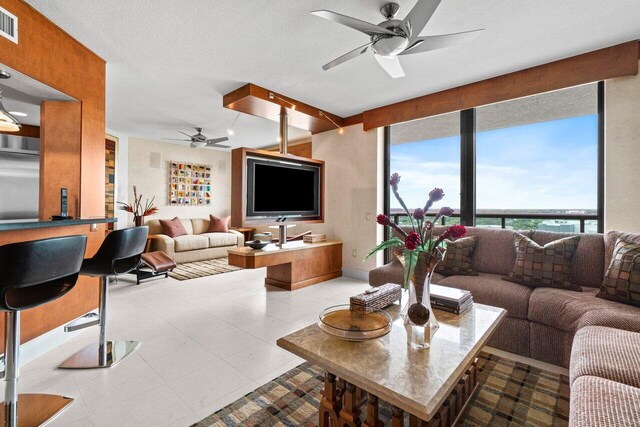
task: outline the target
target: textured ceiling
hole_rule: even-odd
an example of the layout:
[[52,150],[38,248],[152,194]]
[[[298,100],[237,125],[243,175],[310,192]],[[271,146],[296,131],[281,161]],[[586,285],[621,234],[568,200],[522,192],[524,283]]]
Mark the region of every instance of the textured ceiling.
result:
[[[236,113],[222,108],[222,95],[248,82],[257,84],[342,116],[348,116],[374,107],[468,83],[623,42],[640,37],[640,0],[444,0],[423,34],[427,35],[485,28],[485,32],[471,43],[444,50],[401,58],[407,77],[390,79],[371,56],[365,55],[327,72],[320,69],[323,64],[368,41],[367,36],[308,14],[312,10],[327,9],[377,23],[383,19],[377,10],[385,1],[309,0],[305,1],[265,0],[135,0],[86,0],[80,1],[26,0],[33,6],[107,61],[107,124],[109,128],[133,136],[154,138],[175,136],[175,130],[201,125],[208,136],[221,136],[234,119]],[[261,146],[273,143],[277,137],[277,123],[242,115],[236,126],[236,137],[230,142],[236,146]],[[398,18],[404,18],[416,0],[396,0],[401,6]],[[303,136],[301,131],[291,130],[292,138]]]

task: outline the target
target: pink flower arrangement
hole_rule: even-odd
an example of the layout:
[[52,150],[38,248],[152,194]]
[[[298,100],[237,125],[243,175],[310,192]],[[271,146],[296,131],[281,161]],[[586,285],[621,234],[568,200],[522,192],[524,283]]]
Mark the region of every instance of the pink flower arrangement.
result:
[[399,193],[400,174],[395,173],[390,176],[389,184],[396,199],[402,207],[411,222],[411,231],[407,232],[385,215],[381,214],[377,216],[378,224],[391,228],[403,238],[395,237],[381,243],[368,254],[367,258],[379,251],[394,247],[404,247],[406,272],[405,277],[405,282],[411,274],[414,268],[420,252],[426,252],[439,260],[444,251],[445,240],[452,240],[462,237],[466,234],[466,228],[461,225],[451,225],[438,236],[434,236],[434,225],[439,219],[452,216],[455,211],[449,207],[441,207],[432,220],[426,219],[427,213],[434,203],[441,201],[445,195],[444,191],[440,188],[435,188],[429,192],[428,199],[423,208],[417,208],[411,213]]

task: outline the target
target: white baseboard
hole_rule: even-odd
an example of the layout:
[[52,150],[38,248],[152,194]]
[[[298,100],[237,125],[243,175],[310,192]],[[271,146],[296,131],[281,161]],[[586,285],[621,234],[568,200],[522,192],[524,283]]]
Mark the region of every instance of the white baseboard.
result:
[[343,276],[351,278],[368,282],[369,278],[369,271],[342,267],[342,272]]
[[[82,331],[70,332],[64,332],[64,324],[32,340],[20,345],[19,365],[23,366],[44,354],[52,350],[80,333]],[[97,313],[97,309],[92,312]]]

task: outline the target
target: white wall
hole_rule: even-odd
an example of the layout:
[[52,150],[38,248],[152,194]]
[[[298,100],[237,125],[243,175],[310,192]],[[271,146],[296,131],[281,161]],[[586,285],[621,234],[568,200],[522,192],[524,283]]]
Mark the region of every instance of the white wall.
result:
[[[138,194],[143,194],[143,204],[145,199],[155,196],[159,212],[151,218],[165,219],[177,216],[183,218],[208,218],[210,213],[219,216],[230,215],[231,169],[230,152],[203,148],[196,148],[163,142],[130,137],[128,143],[128,195],[129,201],[133,200],[133,185],[137,187]],[[169,206],[169,165],[170,161],[188,162],[208,165],[212,165],[212,206]],[[154,164],[152,159],[153,155],[160,157],[160,163]],[[128,220],[131,225],[132,217],[129,213]]]
[[640,80],[640,76],[634,76],[607,80],[605,86],[606,100],[605,115],[605,230],[622,230],[630,232],[640,232]]
[[[327,233],[328,237],[343,240],[343,267],[346,273],[353,276],[366,277],[366,272],[380,264],[382,254],[363,263],[364,256],[382,240],[382,228],[376,224],[376,215],[382,211],[381,181],[382,167],[383,141],[377,130],[364,132],[360,124],[344,128],[344,134],[340,134],[336,131],[330,131],[314,135],[312,139],[313,158],[325,161],[325,224],[312,227],[314,231]],[[303,232],[304,225],[300,225],[296,228]]]

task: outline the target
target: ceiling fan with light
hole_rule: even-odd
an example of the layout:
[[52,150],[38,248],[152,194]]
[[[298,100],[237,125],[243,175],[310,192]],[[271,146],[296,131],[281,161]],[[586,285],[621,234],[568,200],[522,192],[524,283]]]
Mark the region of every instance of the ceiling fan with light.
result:
[[386,20],[376,25],[371,23],[327,10],[312,11],[313,15],[344,25],[370,36],[370,42],[351,51],[322,66],[325,71],[367,52],[372,51],[379,65],[393,78],[403,77],[405,74],[400,63],[398,56],[420,53],[448,47],[474,39],[483,29],[441,35],[425,36],[420,35],[442,0],[418,0],[414,7],[403,20],[394,19],[400,7],[397,3],[387,3],[379,10]]
[[190,147],[193,148],[203,147],[224,148],[230,148],[230,146],[221,144],[219,143],[227,141],[230,139],[227,137],[213,138],[209,138],[202,134],[203,128],[197,127],[194,129],[198,132],[194,135],[190,135],[181,131],[177,131],[180,133],[188,137],[190,139],[185,139],[163,138],[161,139],[167,140],[182,141],[186,141],[190,142]]

